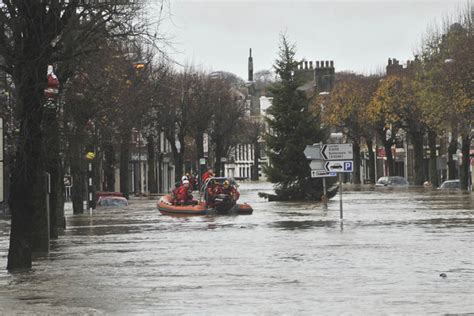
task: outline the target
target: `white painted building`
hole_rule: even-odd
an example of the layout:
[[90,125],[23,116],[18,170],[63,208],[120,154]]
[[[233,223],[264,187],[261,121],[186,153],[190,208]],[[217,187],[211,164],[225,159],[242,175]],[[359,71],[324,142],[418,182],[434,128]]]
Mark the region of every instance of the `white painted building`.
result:
[[[255,161],[255,144],[247,143],[240,143],[231,149],[225,164],[225,175],[239,179],[251,179],[252,172]],[[260,135],[259,144],[260,155],[258,173],[259,171],[259,180],[266,180],[265,172],[263,171],[264,165],[268,164],[268,159],[265,152],[265,144],[263,140],[263,135]],[[255,118],[264,123],[267,113],[267,109],[272,105],[272,98],[270,97],[263,96],[259,98],[260,104],[259,114]],[[262,132],[268,132],[267,128]]]

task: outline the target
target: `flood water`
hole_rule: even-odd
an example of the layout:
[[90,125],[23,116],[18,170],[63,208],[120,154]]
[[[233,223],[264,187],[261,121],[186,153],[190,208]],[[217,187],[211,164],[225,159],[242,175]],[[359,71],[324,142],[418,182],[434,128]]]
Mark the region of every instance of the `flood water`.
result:
[[461,314],[474,312],[474,194],[423,189],[360,188],[345,186],[343,226],[339,219],[339,196],[330,202],[327,211],[320,204],[267,202],[257,197],[257,192],[271,192],[271,185],[264,183],[242,183],[241,188],[241,201],[248,202],[254,207],[254,214],[247,216],[210,216],[179,218],[160,215],[153,200],[133,200],[128,208],[96,210],[92,215],[73,216],[69,211],[65,235],[52,242],[51,254],[35,259],[32,271],[12,274],[6,271],[9,228],[7,219],[0,217],[0,313],[86,314],[239,315],[257,315],[400,314]]

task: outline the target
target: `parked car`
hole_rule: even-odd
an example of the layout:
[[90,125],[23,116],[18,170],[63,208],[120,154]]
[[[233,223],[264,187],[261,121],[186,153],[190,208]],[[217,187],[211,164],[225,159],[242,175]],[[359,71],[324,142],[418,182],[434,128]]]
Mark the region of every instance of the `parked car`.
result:
[[405,178],[398,176],[385,176],[380,178],[379,178],[376,184],[376,186],[405,186],[409,184],[407,180]]
[[99,207],[123,207],[128,205],[128,202],[121,192],[111,192],[99,191],[97,192],[96,193],[96,206]]
[[102,191],[97,191],[95,195],[96,202],[97,201],[102,197],[109,196],[113,196],[124,197],[122,193],[120,192]]
[[460,188],[460,180],[458,179],[454,179],[456,180],[447,180],[443,182],[439,188],[439,189],[444,190],[459,190]]
[[128,206],[128,202],[126,198],[118,196],[100,196],[98,200],[96,206],[99,207],[123,207]]

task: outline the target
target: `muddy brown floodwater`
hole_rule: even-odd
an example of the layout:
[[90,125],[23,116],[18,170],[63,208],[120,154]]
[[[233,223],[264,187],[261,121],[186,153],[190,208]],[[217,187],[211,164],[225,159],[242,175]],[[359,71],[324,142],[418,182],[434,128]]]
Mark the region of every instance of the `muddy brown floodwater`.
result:
[[474,198],[472,193],[446,192],[418,188],[398,189],[346,186],[348,191],[344,193],[344,223],[340,225],[338,197],[330,202],[328,211],[319,204],[267,202],[256,195],[258,191],[271,192],[271,185],[267,183],[242,183],[240,200],[248,202],[254,207],[254,214],[249,216],[209,216],[177,218],[160,215],[152,200],[132,200],[128,208],[96,210],[92,215],[73,216],[68,210],[66,234],[52,243],[50,254],[37,258],[30,272],[7,273],[6,268],[9,228],[8,218],[0,217],[0,313],[82,314],[243,315],[262,315],[285,314],[290,315],[365,314],[458,314],[474,312]]

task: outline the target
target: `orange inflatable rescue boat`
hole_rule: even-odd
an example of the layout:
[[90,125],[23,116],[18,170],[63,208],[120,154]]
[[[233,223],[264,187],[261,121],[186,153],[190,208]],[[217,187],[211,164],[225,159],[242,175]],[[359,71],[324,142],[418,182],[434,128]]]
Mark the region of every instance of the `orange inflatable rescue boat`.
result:
[[248,215],[253,214],[253,209],[249,204],[245,203],[242,204],[234,202],[229,202],[230,200],[226,194],[219,194],[210,199],[207,188],[212,185],[217,186],[222,185],[226,181],[236,188],[237,186],[233,179],[225,178],[211,178],[206,181],[200,192],[200,200],[194,200],[186,205],[174,205],[174,198],[170,195],[166,195],[160,198],[157,207],[161,214],[166,215],[184,216],[195,215],[229,214]]

